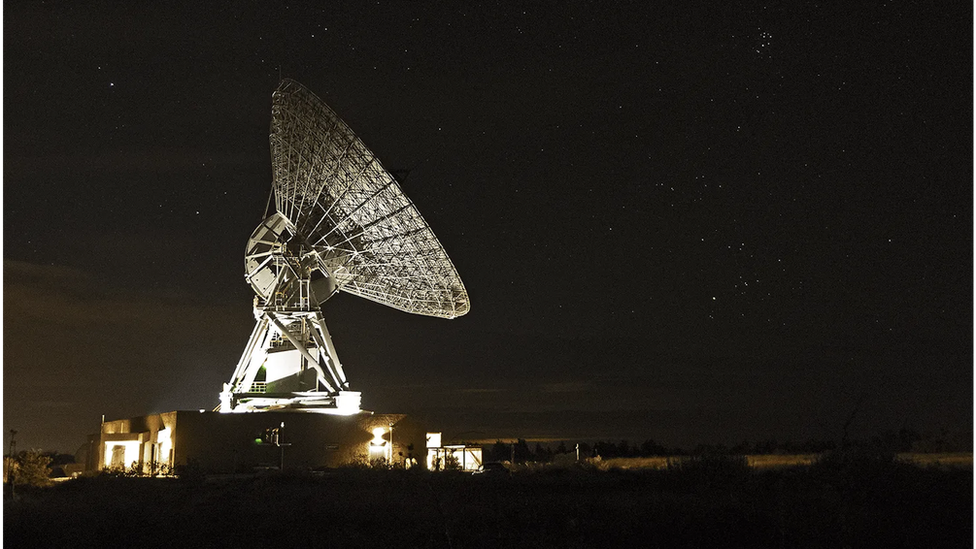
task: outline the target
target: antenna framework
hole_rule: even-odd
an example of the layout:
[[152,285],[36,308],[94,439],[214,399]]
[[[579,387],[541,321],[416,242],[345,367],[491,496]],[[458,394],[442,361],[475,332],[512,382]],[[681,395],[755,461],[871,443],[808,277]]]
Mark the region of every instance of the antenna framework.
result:
[[423,217],[392,176],[345,122],[307,88],[292,80],[284,79],[273,94],[271,142],[275,212],[260,223],[250,237],[245,252],[245,278],[255,291],[254,307],[255,327],[231,378],[220,394],[220,412],[295,410],[346,415],[360,412],[361,393],[352,391],[322,315],[322,304],[341,290],[408,313],[452,319],[469,312],[469,297],[453,263]]

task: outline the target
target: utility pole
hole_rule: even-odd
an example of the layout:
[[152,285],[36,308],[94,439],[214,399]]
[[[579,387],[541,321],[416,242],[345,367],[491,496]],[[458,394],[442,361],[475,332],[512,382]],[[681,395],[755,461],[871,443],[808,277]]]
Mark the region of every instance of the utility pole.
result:
[[281,422],[278,432],[276,434],[276,442],[280,449],[280,463],[279,472],[283,472],[284,448],[284,446],[281,441],[281,437],[282,433],[285,423]]
[[280,450],[280,457],[279,472],[283,472],[284,460],[284,450],[286,446],[290,446],[292,443],[286,443],[282,442],[283,430],[286,424],[282,421],[279,428],[275,429],[274,444],[278,446]]
[[8,478],[11,486],[11,494],[12,500],[15,496],[15,481],[16,475],[14,469],[14,454],[16,446],[15,438],[17,431],[11,428],[10,433],[10,438],[9,455],[7,463]]

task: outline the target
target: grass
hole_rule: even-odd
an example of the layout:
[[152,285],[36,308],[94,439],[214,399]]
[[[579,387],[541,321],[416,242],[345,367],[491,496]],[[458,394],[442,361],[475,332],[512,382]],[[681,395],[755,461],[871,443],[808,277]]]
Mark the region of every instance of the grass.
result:
[[[605,470],[616,468],[625,469],[667,469],[669,465],[689,458],[685,456],[662,456],[658,457],[624,458],[612,458],[600,461],[598,467]],[[748,467],[758,469],[810,465],[816,461],[818,454],[784,455],[774,455],[749,455],[743,456],[746,460]]]
[[[897,461],[925,467],[952,467],[973,469],[973,453],[901,453],[894,456]],[[804,466],[812,465],[818,461],[820,454],[763,454],[761,455],[745,455],[748,467],[755,469],[765,469]],[[607,470],[615,468],[624,469],[666,469],[669,463],[675,463],[688,458],[684,456],[662,456],[658,457],[620,458],[612,458],[600,461],[597,465],[600,469]]]
[[404,547],[596,547],[629,545],[643,547],[955,547],[972,545],[972,468],[922,467],[894,460],[860,456],[840,456],[801,466],[755,467],[747,458],[696,457],[638,469],[585,466],[524,468],[511,475],[494,476],[395,470],[339,469],[320,475],[291,474],[207,481],[203,479],[84,478],[41,489],[18,491],[18,499],[4,501],[4,539],[14,547],[239,547],[243,546]]
[[959,467],[972,469],[973,465],[973,453],[905,453],[896,455],[896,460],[921,466],[934,467]]

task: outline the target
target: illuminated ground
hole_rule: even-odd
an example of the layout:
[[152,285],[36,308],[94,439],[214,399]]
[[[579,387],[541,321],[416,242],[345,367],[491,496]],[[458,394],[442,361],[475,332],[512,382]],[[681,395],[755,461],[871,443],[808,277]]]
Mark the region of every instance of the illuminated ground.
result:
[[495,475],[434,474],[403,471],[338,470],[319,475],[257,476],[240,480],[97,478],[66,482],[50,489],[18,492],[18,499],[4,501],[4,540],[14,546],[241,547],[245,546],[414,547],[592,547],[628,544],[644,547],[945,547],[969,545],[972,534],[972,468],[925,468],[897,462],[835,462],[811,466],[755,470],[734,459],[717,458],[662,470],[566,469]]
[[[956,453],[901,453],[896,455],[895,459],[900,462],[924,466],[973,468],[973,453],[958,452]],[[764,469],[812,465],[818,458],[819,454],[764,454],[744,456],[749,467],[756,469]],[[600,461],[598,467],[603,470],[607,470],[615,468],[626,469],[666,469],[669,463],[683,458],[679,456],[672,457],[656,457],[612,458]]]

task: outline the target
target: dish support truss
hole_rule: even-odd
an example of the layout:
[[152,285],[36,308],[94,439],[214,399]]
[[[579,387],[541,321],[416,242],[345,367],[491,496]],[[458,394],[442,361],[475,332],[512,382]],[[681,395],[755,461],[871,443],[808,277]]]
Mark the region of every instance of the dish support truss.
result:
[[256,324],[230,382],[224,384],[224,389],[220,394],[220,412],[247,412],[291,409],[343,415],[358,413],[360,409],[361,393],[351,391],[321,311],[277,310],[272,306],[262,306],[256,298],[255,310]]
[[279,213],[261,223],[252,235],[245,254],[246,278],[255,290],[254,312],[256,323],[243,353],[229,382],[224,384],[218,409],[223,412],[249,412],[287,409],[346,415],[360,412],[361,394],[351,390],[319,306],[336,292],[334,279],[324,267],[318,252],[308,248]]

